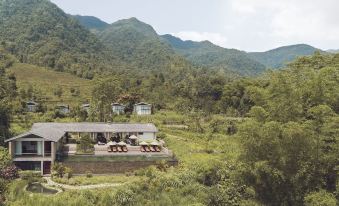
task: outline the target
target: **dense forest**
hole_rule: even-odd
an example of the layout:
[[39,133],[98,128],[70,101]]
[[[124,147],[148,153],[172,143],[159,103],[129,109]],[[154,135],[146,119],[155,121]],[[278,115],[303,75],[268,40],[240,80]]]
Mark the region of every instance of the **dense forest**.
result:
[[[190,169],[183,165],[182,169],[154,169],[137,175],[146,176],[148,180],[126,186],[111,194],[109,191],[99,193],[89,192],[96,197],[90,204],[85,193],[80,192],[79,198],[75,200],[74,204],[85,201],[87,205],[99,204],[106,205],[105,200],[128,202],[128,205],[147,205],[148,199],[161,205],[164,200],[170,201],[170,205],[198,202],[208,205],[275,205],[278,201],[280,205],[313,205],[317,202],[323,201],[325,205],[334,205],[338,194],[337,166],[338,162],[338,126],[339,120],[338,113],[339,109],[338,94],[338,68],[339,60],[338,55],[325,55],[317,54],[311,57],[304,57],[290,64],[288,68],[280,71],[270,72],[256,78],[248,78],[231,81],[212,79],[210,84],[216,87],[213,91],[219,91],[207,98],[206,93],[192,93],[188,90],[189,97],[177,96],[171,100],[186,102],[186,106],[177,101],[182,107],[171,107],[167,105],[162,105],[162,109],[173,110],[189,117],[183,121],[191,125],[190,130],[199,132],[203,139],[208,136],[218,142],[225,138],[233,138],[241,148],[236,158],[229,159],[223,155],[217,160],[211,162],[202,168]],[[88,117],[83,117],[88,121],[107,121],[113,117],[108,116],[110,100],[118,100],[127,103],[139,100],[140,85],[133,90],[126,89],[120,75],[94,79],[92,102],[96,112],[90,113]],[[2,121],[2,134],[8,134],[10,116],[15,114],[7,108],[13,107],[14,98],[21,98],[16,95],[15,77],[2,72],[3,101],[2,105],[4,113]],[[207,117],[214,113],[226,113],[228,110],[227,116],[248,116],[245,120],[234,124],[236,130],[224,130],[228,120],[213,117],[209,121]],[[11,68],[12,60],[4,55],[4,67]],[[161,87],[151,87],[154,94],[162,95]],[[225,132],[232,135],[225,137],[219,136]],[[212,106],[200,111],[204,104]],[[65,192],[63,199],[70,200],[66,195],[72,195]],[[39,200],[44,205],[45,198]],[[150,89],[143,84],[145,91]],[[218,100],[212,100],[218,94]],[[161,85],[161,80],[154,81]],[[207,92],[212,88],[206,87]],[[175,92],[171,95],[180,95]],[[209,125],[204,125],[207,120]],[[193,192],[193,188],[199,188]],[[153,80],[158,79],[155,75]],[[149,100],[147,96],[142,97]]]
[[252,52],[248,53],[251,58],[263,64],[268,68],[278,69],[283,67],[288,63],[296,59],[297,57],[311,55],[315,53],[316,52],[322,52],[321,50],[305,44],[299,44],[297,45],[285,46],[264,52]]
[[[0,205],[204,205],[213,206],[236,205],[278,205],[337,206],[339,196],[338,163],[339,157],[339,55],[317,52],[313,55],[300,57],[279,70],[267,70],[259,64],[255,68],[244,52],[236,51],[232,63],[225,56],[228,51],[214,46],[207,42],[186,42],[176,39],[169,43],[157,35],[152,27],[133,18],[110,24],[97,24],[99,19],[75,17],[68,15],[47,0],[0,0]],[[151,167],[125,174],[124,178],[134,180],[118,187],[94,190],[67,190],[54,196],[30,195],[22,190],[29,180],[17,178],[18,174],[5,147],[4,140],[29,129],[33,122],[58,121],[153,122],[160,130],[159,137],[163,138],[179,160],[178,167],[169,167],[163,162],[156,167]],[[132,114],[133,104],[145,100],[153,105],[153,115],[141,117]],[[198,65],[189,61],[209,50],[223,50],[208,60],[210,64]],[[125,115],[116,116],[111,113],[111,102],[120,102],[127,106]],[[61,115],[54,108],[56,102],[71,104],[71,114]],[[38,111],[33,114],[23,110],[27,100],[34,100],[40,103]],[[210,61],[216,58],[233,65],[232,69],[210,69],[216,61]],[[176,42],[181,46],[189,46],[188,60],[172,47]],[[90,103],[91,107],[89,114],[80,109],[82,103]],[[88,21],[93,22],[87,26],[96,30],[92,32],[82,26]],[[182,126],[178,128],[170,128],[172,124]],[[260,68],[256,73],[248,72]]]

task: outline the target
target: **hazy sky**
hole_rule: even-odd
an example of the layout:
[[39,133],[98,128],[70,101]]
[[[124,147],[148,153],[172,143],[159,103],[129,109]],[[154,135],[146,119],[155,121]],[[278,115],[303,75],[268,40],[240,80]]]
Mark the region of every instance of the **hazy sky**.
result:
[[170,33],[185,40],[189,39],[197,41],[208,40],[214,43],[227,48],[235,48],[248,51],[262,51],[285,45],[301,43],[306,43],[322,49],[339,49],[339,0],[95,0],[51,0],[66,12],[72,14],[88,15],[95,16],[109,23],[126,18],[135,17],[153,26],[156,31],[160,34]]

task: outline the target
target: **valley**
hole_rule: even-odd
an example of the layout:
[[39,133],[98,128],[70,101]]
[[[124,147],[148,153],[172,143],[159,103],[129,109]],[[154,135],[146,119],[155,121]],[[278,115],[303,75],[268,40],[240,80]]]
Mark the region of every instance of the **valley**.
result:
[[84,205],[149,206],[158,205],[255,206],[268,205],[337,206],[339,194],[338,162],[339,156],[339,54],[334,50],[320,49],[304,43],[283,46],[262,52],[249,52],[217,45],[207,40],[201,41],[185,40],[170,34],[160,34],[153,26],[134,17],[121,19],[114,22],[106,22],[94,16],[68,14],[55,3],[48,0],[0,0],[0,205],[9,206]]

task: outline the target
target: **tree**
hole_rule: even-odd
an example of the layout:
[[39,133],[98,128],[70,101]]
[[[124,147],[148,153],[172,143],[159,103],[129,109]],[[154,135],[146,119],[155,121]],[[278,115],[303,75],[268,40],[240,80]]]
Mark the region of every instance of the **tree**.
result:
[[305,206],[335,206],[337,205],[337,201],[334,195],[325,191],[326,190],[322,190],[318,192],[313,192],[309,194],[305,197]]
[[[4,144],[4,139],[8,138],[10,134],[9,129],[10,125],[11,111],[12,107],[11,103],[14,98],[15,98],[17,94],[16,91],[16,79],[11,76],[6,75],[5,70],[5,69],[0,67],[0,146]],[[2,63],[1,59],[0,63]]]
[[246,183],[254,187],[259,200],[266,204],[271,205],[277,203],[288,205],[302,205],[307,194],[321,189],[331,192],[336,191],[337,173],[337,166],[339,155],[338,129],[335,125],[339,123],[338,108],[338,102],[339,80],[336,76],[339,72],[338,67],[331,67],[337,64],[338,58],[334,56],[330,57],[322,57],[318,55],[302,58],[285,70],[272,72],[263,77],[263,84],[251,85],[247,89],[252,100],[256,105],[250,110],[249,115],[253,118],[245,122],[240,126],[239,135],[244,151],[240,158],[248,167],[242,175]]
[[95,84],[94,87],[92,91],[92,95],[91,108],[92,114],[90,114],[92,120],[103,121],[107,121],[110,119],[110,115],[112,114],[111,104],[117,100],[118,96],[121,92],[120,81],[115,77],[98,77],[94,80]]
[[125,113],[131,114],[133,112],[134,106],[136,103],[140,102],[141,96],[141,95],[136,93],[133,93],[129,94],[122,94],[118,96],[117,101],[117,102],[121,103],[125,105]]
[[61,178],[65,175],[66,169],[66,167],[61,163],[59,163],[55,162],[52,166],[52,176],[60,177]]
[[79,147],[84,153],[89,152],[87,151],[93,148],[93,141],[90,137],[89,135],[85,135],[81,137],[79,143]]

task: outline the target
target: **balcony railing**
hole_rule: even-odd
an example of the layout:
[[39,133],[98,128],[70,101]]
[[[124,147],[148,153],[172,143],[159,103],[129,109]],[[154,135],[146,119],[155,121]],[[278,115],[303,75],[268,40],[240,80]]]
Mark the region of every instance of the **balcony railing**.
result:
[[43,154],[33,153],[25,153],[15,154],[15,157],[41,157],[46,156],[44,157],[49,157],[51,156],[51,152],[45,152],[44,156]]

